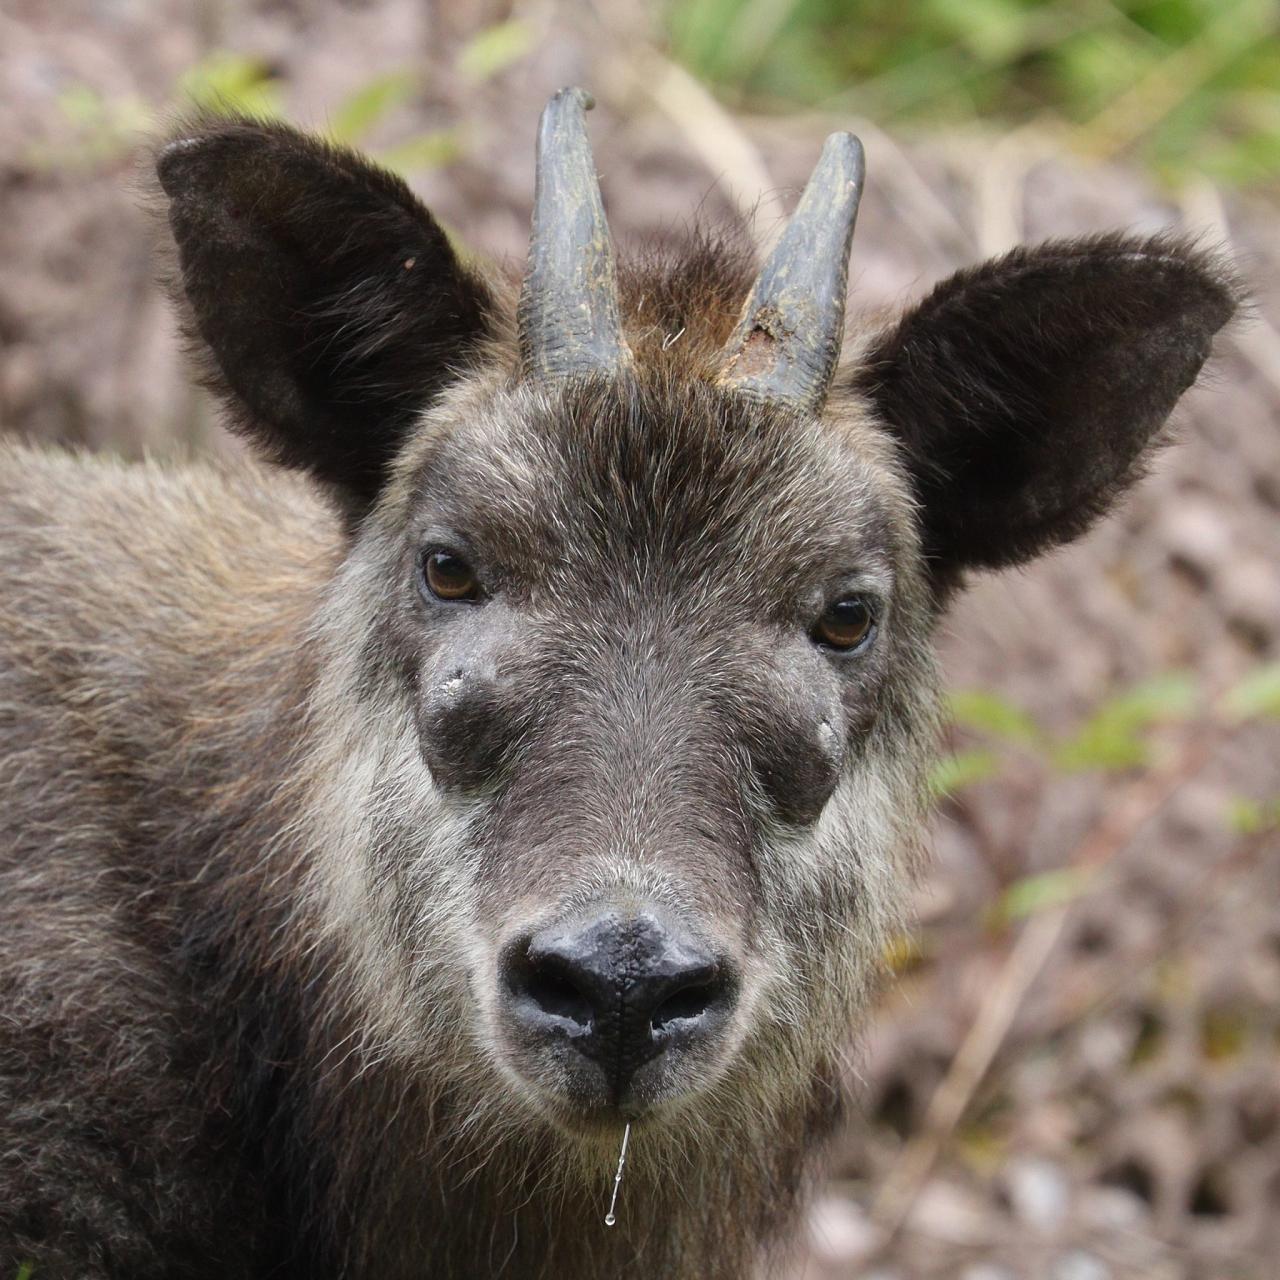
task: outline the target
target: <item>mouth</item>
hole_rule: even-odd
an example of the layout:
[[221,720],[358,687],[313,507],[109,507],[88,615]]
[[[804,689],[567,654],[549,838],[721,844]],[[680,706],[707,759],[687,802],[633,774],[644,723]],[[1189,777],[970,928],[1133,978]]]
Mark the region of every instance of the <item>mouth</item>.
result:
[[501,1067],[530,1107],[554,1127],[578,1138],[602,1137],[612,1142],[625,1125],[650,1128],[668,1123],[672,1117],[694,1103],[721,1074],[719,1064],[701,1063],[695,1080],[687,1078],[693,1063],[676,1063],[661,1055],[625,1078],[609,1077],[602,1065],[585,1058],[569,1045],[531,1047],[507,1043],[498,1050]]
[[559,1128],[580,1137],[603,1137],[613,1141],[622,1128],[629,1124],[634,1128],[654,1123],[653,1108],[604,1104],[576,1105],[560,1098],[551,1098],[544,1095],[537,1100],[545,1115]]
[[555,1128],[577,1139],[615,1145],[623,1129],[630,1125],[633,1136],[663,1127],[691,1095],[685,1094],[666,1099],[641,1100],[633,1097],[618,1101],[579,1097],[563,1091],[553,1091],[522,1077],[526,1093],[535,1109]]

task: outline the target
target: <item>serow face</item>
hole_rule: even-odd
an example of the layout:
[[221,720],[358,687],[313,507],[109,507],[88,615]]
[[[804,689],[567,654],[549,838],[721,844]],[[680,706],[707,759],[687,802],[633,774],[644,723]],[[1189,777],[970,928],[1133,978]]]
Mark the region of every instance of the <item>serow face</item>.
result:
[[825,843],[815,835],[842,780],[856,775],[881,710],[896,632],[895,537],[874,467],[798,416],[786,423],[709,388],[676,396],[636,383],[579,388],[552,401],[507,392],[420,461],[402,554],[405,597],[396,632],[423,760],[443,801],[465,816],[476,935],[468,976],[478,1004],[479,1034],[501,1067],[553,1114],[572,1125],[634,1116],[714,1084],[760,1027],[760,1002],[794,1002],[771,1013],[785,1020],[804,1013],[793,983],[833,930],[856,916],[859,860],[846,846],[882,826],[869,811],[891,787],[866,788],[856,830],[828,820]]
[[[958,272],[841,357],[848,255],[863,181],[862,147],[847,133],[829,137],[794,215],[752,284],[733,251],[708,240],[678,260],[615,266],[578,90],[553,97],[539,127],[532,238],[519,302],[472,271],[403,182],[352,154],[283,127],[245,120],[195,122],[158,155],[188,326],[237,428],[266,459],[305,471],[334,504],[348,552],[317,623],[324,755],[310,818],[315,877],[368,1017],[391,1052],[403,1048],[461,1087],[494,1070],[544,1114],[579,1131],[716,1097],[740,1115],[824,1087],[903,899],[932,740],[931,622],[970,571],[1017,565],[1084,532],[1142,474],[1170,413],[1241,297],[1227,265],[1182,238],[1107,236],[1048,242]],[[472,1087],[473,1105],[505,1091]]]

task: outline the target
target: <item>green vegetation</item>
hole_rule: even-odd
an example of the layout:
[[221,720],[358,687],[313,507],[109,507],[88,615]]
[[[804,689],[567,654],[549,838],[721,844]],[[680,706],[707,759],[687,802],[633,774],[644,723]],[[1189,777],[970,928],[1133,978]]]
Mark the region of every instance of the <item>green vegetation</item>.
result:
[[1275,187],[1280,170],[1280,3],[1276,0],[1084,0],[1068,5],[1035,0],[928,0],[912,5],[876,0],[670,0],[666,20],[674,55],[733,104],[785,110],[805,106],[864,114],[886,129],[973,122],[1006,129],[1033,122],[1063,131],[1068,144],[1095,155],[1133,157],[1173,182],[1198,173],[1231,185]]
[[[136,96],[107,98],[87,85],[73,84],[59,97],[59,109],[74,127],[75,143],[55,154],[43,152],[27,157],[40,167],[97,166],[121,160],[145,137],[155,134],[169,115],[191,109],[218,115],[242,114],[264,119],[285,119],[285,85],[262,59],[222,48],[196,64],[174,87],[166,103],[153,103]],[[369,151],[380,163],[403,175],[444,166],[457,159],[465,147],[463,128],[411,133],[384,148],[372,144],[370,138],[400,109],[409,105],[422,87],[422,73],[402,67],[374,77],[332,108],[327,131],[334,140]],[[458,50],[454,68],[460,76],[477,84],[487,81],[530,52],[534,37],[530,26],[513,19],[485,28]]]
[[[77,146],[73,155],[46,158],[60,163],[102,163],[126,154],[144,135],[153,134],[172,110],[192,109],[217,115],[242,114],[264,119],[285,118],[284,86],[262,60],[221,49],[192,68],[176,86],[170,103],[157,106],[138,99],[106,100],[84,86],[74,86],[63,95],[60,106],[77,128]],[[373,78],[333,108],[328,131],[336,141],[370,149],[380,162],[402,173],[437,167],[456,158],[461,145],[455,130],[413,134],[388,148],[368,147],[368,138],[389,116],[410,100],[419,88],[417,75],[407,70],[398,70]],[[492,54],[485,66],[495,62]]]
[[[1025,709],[990,691],[965,690],[950,694],[947,707],[959,746],[936,765],[931,780],[933,791],[940,800],[960,794],[967,786],[1008,776],[1016,766],[1030,767],[1046,778],[1074,772],[1139,773],[1159,761],[1158,731],[1180,725],[1185,741],[1234,730],[1250,720],[1280,718],[1280,662],[1259,666],[1219,697],[1210,698],[1187,672],[1171,672],[1111,694],[1063,736],[1049,733]],[[1092,888],[1099,869],[1091,865],[1069,865],[1021,877],[1006,886],[987,914],[987,925],[997,929],[1049,908],[1064,905]],[[1268,837],[1280,828],[1280,796],[1261,799],[1238,797],[1230,801],[1223,815],[1224,826],[1242,839]]]
[[1069,737],[1053,745],[1052,752],[1055,763],[1064,771],[1119,770],[1148,763],[1150,751],[1146,733],[1157,725],[1188,718],[1197,710],[1198,699],[1194,680],[1187,673],[1171,672],[1156,677],[1108,699]]
[[[1030,756],[1048,770],[1061,773],[1089,771],[1120,772],[1150,764],[1154,730],[1164,725],[1193,721],[1229,728],[1257,718],[1280,718],[1280,663],[1260,665],[1218,699],[1209,699],[1188,672],[1172,671],[1114,693],[1095,707],[1077,726],[1063,736],[1049,735],[1026,710],[992,691],[966,690],[951,693],[946,701],[950,720],[963,737],[980,741],[978,746],[963,746],[941,761],[933,776],[933,791],[940,796],[950,795],[963,787],[997,775],[1011,752]],[[1276,804],[1241,800],[1231,815],[1231,825],[1240,830],[1253,829],[1267,820]]]
[[[873,0],[664,0],[662,34],[674,56],[734,107],[783,111],[807,108],[863,115],[890,130],[973,124],[1004,131],[1029,124],[1054,131],[1062,145],[1094,156],[1133,159],[1175,183],[1199,174],[1232,186],[1280,188],[1280,0],[1080,0],[1069,5],[1039,0],[926,0],[912,5]],[[119,153],[154,123],[158,109],[194,103],[207,110],[235,110],[268,117],[283,114],[283,86],[260,59],[225,48],[208,56],[175,86],[169,103],[106,100],[85,86],[73,86],[63,95],[62,108],[82,129],[82,162],[95,163]],[[420,72],[393,70],[372,80],[332,110],[332,131],[344,141],[359,143],[419,91]],[[484,28],[455,54],[453,71],[474,84],[489,80],[531,53],[538,37],[531,24],[515,18]],[[465,141],[452,129],[404,139],[381,154],[382,160],[405,171],[446,165],[460,154]]]

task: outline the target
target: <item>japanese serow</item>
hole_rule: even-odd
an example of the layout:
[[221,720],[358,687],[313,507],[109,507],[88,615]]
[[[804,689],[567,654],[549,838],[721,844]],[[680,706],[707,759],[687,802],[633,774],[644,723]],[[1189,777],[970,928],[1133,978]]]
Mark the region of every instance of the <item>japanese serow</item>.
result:
[[[157,154],[188,332],[254,461],[138,465],[7,445],[0,467],[0,1277],[30,1262],[35,1279],[624,1277],[740,1280],[783,1247],[842,1106],[843,1056],[911,882],[936,718],[931,632],[967,572],[1018,564],[1079,534],[1130,485],[1238,300],[1224,265],[1180,239],[1109,236],[1024,248],[944,281],[921,303],[842,342],[847,258],[864,172],[858,141],[834,134],[774,252],[757,275],[747,252],[704,235],[681,257],[614,264],[578,90],[564,90],[542,116],[530,256],[521,282],[488,277],[464,260],[402,182],[344,149],[253,120],[199,120]],[[603,1222],[625,1125],[629,1155],[612,1229]]]

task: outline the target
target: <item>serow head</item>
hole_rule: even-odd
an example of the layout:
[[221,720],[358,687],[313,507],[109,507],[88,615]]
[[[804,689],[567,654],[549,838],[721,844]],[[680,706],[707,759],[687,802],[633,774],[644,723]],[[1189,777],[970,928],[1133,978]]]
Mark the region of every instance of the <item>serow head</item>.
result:
[[863,179],[863,150],[849,134],[830,137],[779,245],[757,274],[734,244],[702,236],[684,257],[616,266],[585,128],[585,94],[563,90],[542,115],[529,263],[519,287],[470,267],[401,181],[345,150],[270,124],[220,120],[195,123],[159,154],[188,326],[237,429],[268,459],[308,474],[331,506],[336,568],[317,591],[310,732],[325,744],[304,757],[311,818],[298,836],[385,1044],[565,1135],[611,1130],[623,1117],[644,1123],[776,1114],[819,1090],[865,997],[912,872],[936,715],[930,633],[967,571],[1018,564],[1083,532],[1140,473],[1162,425],[1236,305],[1235,287],[1210,256],[1175,238],[1098,237],[1025,248],[953,276],[896,319],[867,326],[842,350],[847,262]]

